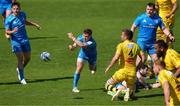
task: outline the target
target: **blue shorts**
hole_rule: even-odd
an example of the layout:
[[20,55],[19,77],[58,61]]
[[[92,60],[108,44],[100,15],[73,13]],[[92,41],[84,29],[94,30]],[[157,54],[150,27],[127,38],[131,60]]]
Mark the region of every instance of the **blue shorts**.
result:
[[154,43],[152,43],[145,41],[137,40],[137,43],[143,52],[147,52],[149,55],[156,54],[156,51],[154,47]]
[[0,14],[3,16],[5,16],[6,12],[6,10],[11,10],[11,4],[6,4],[4,5],[0,5]]
[[87,62],[91,65],[96,65],[96,62],[97,58],[95,54],[95,56],[87,57],[89,56],[81,55],[79,53],[78,58],[79,59],[81,59],[83,61],[89,61]]
[[22,44],[18,42],[13,41],[12,45],[11,43],[12,50],[14,53],[21,52],[30,52],[31,50],[30,43],[28,42]]

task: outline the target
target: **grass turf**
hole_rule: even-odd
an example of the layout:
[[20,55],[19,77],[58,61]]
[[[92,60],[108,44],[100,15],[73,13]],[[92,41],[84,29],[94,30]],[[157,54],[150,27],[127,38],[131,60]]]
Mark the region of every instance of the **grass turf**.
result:
[[[84,0],[20,0],[22,9],[27,13],[28,19],[34,20],[42,26],[42,30],[39,31],[31,27],[27,27],[28,35],[29,36],[32,48],[32,58],[25,70],[25,74],[28,84],[25,86],[19,84],[15,70],[17,61],[15,56],[11,53],[10,43],[4,36],[4,30],[1,23],[0,36],[1,34],[0,43],[0,105],[160,105],[164,104],[162,90],[160,89],[153,89],[148,91],[140,90],[137,94],[137,100],[127,102],[121,101],[110,102],[111,97],[104,92],[104,84],[109,77],[114,73],[117,68],[113,68],[107,75],[103,74],[105,69],[114,54],[116,45],[117,45],[120,39],[120,33],[122,28],[130,28],[136,16],[144,11],[147,0],[92,0],[90,1]],[[84,68],[79,83],[79,87],[81,91],[79,94],[75,94],[71,93],[72,87],[73,74],[75,69],[78,49],[73,52],[68,51],[67,45],[72,43],[67,37],[66,32],[74,32],[74,34],[81,34],[83,29],[88,27],[92,28],[94,37],[96,40],[98,47],[98,60],[97,62],[98,70],[95,76],[91,76],[86,64]],[[179,35],[180,15],[178,10],[176,17],[175,31],[174,29],[176,39],[175,48],[178,51],[180,47],[179,41],[180,39]],[[46,51],[51,53],[52,57],[52,61],[46,62],[41,61],[39,57],[41,52]],[[154,0],[148,0],[152,2]]]

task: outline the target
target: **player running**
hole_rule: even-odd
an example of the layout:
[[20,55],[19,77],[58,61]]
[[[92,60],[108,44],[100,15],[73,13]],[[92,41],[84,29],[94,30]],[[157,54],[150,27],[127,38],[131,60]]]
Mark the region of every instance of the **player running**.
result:
[[164,98],[166,106],[173,106],[180,105],[180,91],[177,90],[180,89],[180,86],[178,86],[178,83],[180,83],[180,82],[177,81],[172,72],[171,71],[167,71],[165,68],[165,63],[162,61],[157,61],[154,65],[154,71],[158,76],[159,82],[161,83],[164,93]]
[[18,61],[17,68],[18,77],[21,83],[23,84],[27,84],[24,77],[24,69],[26,65],[27,65],[30,60],[31,54],[31,50],[29,40],[27,36],[25,25],[30,25],[34,26],[38,29],[42,28],[36,23],[29,21],[26,19],[26,15],[25,13],[21,11],[20,4],[18,2],[14,2],[11,7],[12,13],[7,17],[5,21],[5,26],[6,32],[9,36],[10,34],[10,38],[12,49],[12,50],[15,54],[17,58]]
[[[173,33],[174,24],[175,20],[175,14],[178,8],[178,4],[177,0],[155,0],[156,9],[158,10],[159,15],[162,19],[164,23],[166,28],[169,30],[170,30],[171,33]],[[158,28],[157,33],[157,40],[163,40],[169,44],[169,45],[167,46],[172,47],[171,42],[170,43],[169,39],[166,38],[166,34],[165,36],[163,32],[160,28]]]
[[116,89],[115,85],[118,83],[125,81],[126,81],[127,87],[126,92],[124,96],[124,101],[128,101],[129,99],[129,95],[132,91],[134,93],[135,88],[136,76],[136,61],[137,55],[141,54],[140,53],[140,49],[138,45],[136,43],[132,42],[133,34],[133,32],[132,31],[128,29],[124,29],[123,31],[122,29],[121,39],[123,42],[118,44],[115,55],[114,56],[111,61],[111,62],[108,66],[105,71],[106,74],[112,66],[117,63],[118,60],[120,60],[123,65],[118,71],[116,71],[114,75],[106,82],[105,87],[106,90],[117,91],[115,95],[112,98],[112,100],[114,100],[122,93],[124,93],[124,91],[120,89]]
[[76,39],[72,33],[69,33],[67,34],[70,39],[74,42],[72,45],[69,45],[69,49],[72,50],[73,50],[77,47],[79,46],[81,48],[78,55],[77,62],[76,70],[74,74],[73,87],[72,92],[77,93],[81,92],[80,91],[77,86],[78,84],[78,82],[80,78],[80,74],[83,68],[85,60],[86,62],[87,60],[89,64],[89,68],[91,72],[91,74],[95,74],[96,70],[96,64],[97,56],[96,43],[92,36],[92,30],[90,29],[84,29],[83,34],[78,36]]
[[141,55],[142,57],[142,62],[144,63],[146,60],[146,52],[150,55],[154,62],[157,58],[156,52],[154,46],[154,44],[156,40],[156,33],[158,26],[162,29],[166,36],[170,38],[170,40],[174,40],[174,38],[169,31],[164,25],[161,19],[155,12],[155,4],[153,3],[148,3],[146,7],[146,12],[138,16],[134,22],[131,28],[132,31],[135,32],[136,28],[140,27],[139,28],[139,32],[137,40],[137,43],[140,47],[142,51]]

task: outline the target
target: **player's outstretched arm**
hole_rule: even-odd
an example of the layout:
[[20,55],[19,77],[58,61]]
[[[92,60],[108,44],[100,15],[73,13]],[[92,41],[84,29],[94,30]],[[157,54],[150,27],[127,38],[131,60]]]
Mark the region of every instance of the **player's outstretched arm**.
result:
[[179,66],[176,71],[174,75],[176,78],[180,77],[180,66]]
[[26,21],[26,25],[30,25],[35,26],[39,31],[41,28],[42,27],[38,24],[34,22],[27,20]]
[[176,10],[177,12],[178,6],[178,2],[176,1],[173,5],[173,7],[169,14],[166,15],[166,19],[167,18],[171,17],[171,15],[175,14]]
[[75,43],[73,44],[68,46],[69,50],[73,51],[77,46],[77,44]]
[[168,29],[166,28],[164,28],[163,31],[166,36],[170,38],[171,41],[174,41],[175,39],[173,35],[172,37],[172,35]]
[[120,57],[120,54],[116,53],[112,59],[110,63],[106,69],[105,72],[105,75],[113,65],[117,62]]
[[85,44],[82,42],[76,39],[76,37],[72,34],[74,33],[69,32],[71,33],[67,33],[68,37],[75,43],[79,46],[85,48],[87,47],[86,44]]
[[164,97],[166,105],[166,106],[170,106],[170,87],[168,82],[166,81],[165,81],[162,86],[164,91]]

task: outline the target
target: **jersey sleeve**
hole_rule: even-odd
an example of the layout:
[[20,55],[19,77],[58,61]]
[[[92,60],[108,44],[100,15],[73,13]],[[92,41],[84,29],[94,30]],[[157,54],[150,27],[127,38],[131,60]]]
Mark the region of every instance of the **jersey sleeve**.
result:
[[5,30],[10,30],[11,28],[10,27],[10,23],[11,23],[9,19],[7,17],[5,20]]
[[141,22],[142,18],[143,17],[139,16],[135,19],[134,24],[136,27],[139,27]]
[[160,17],[159,22],[159,26],[163,31],[165,28],[165,26],[162,19]]
[[82,35],[78,35],[77,40],[83,42],[83,36]]
[[120,54],[121,56],[122,52],[122,44],[118,44],[120,45],[117,45],[116,50],[116,54]]
[[23,17],[26,19],[24,20],[28,19],[26,17],[26,13],[23,12]]

